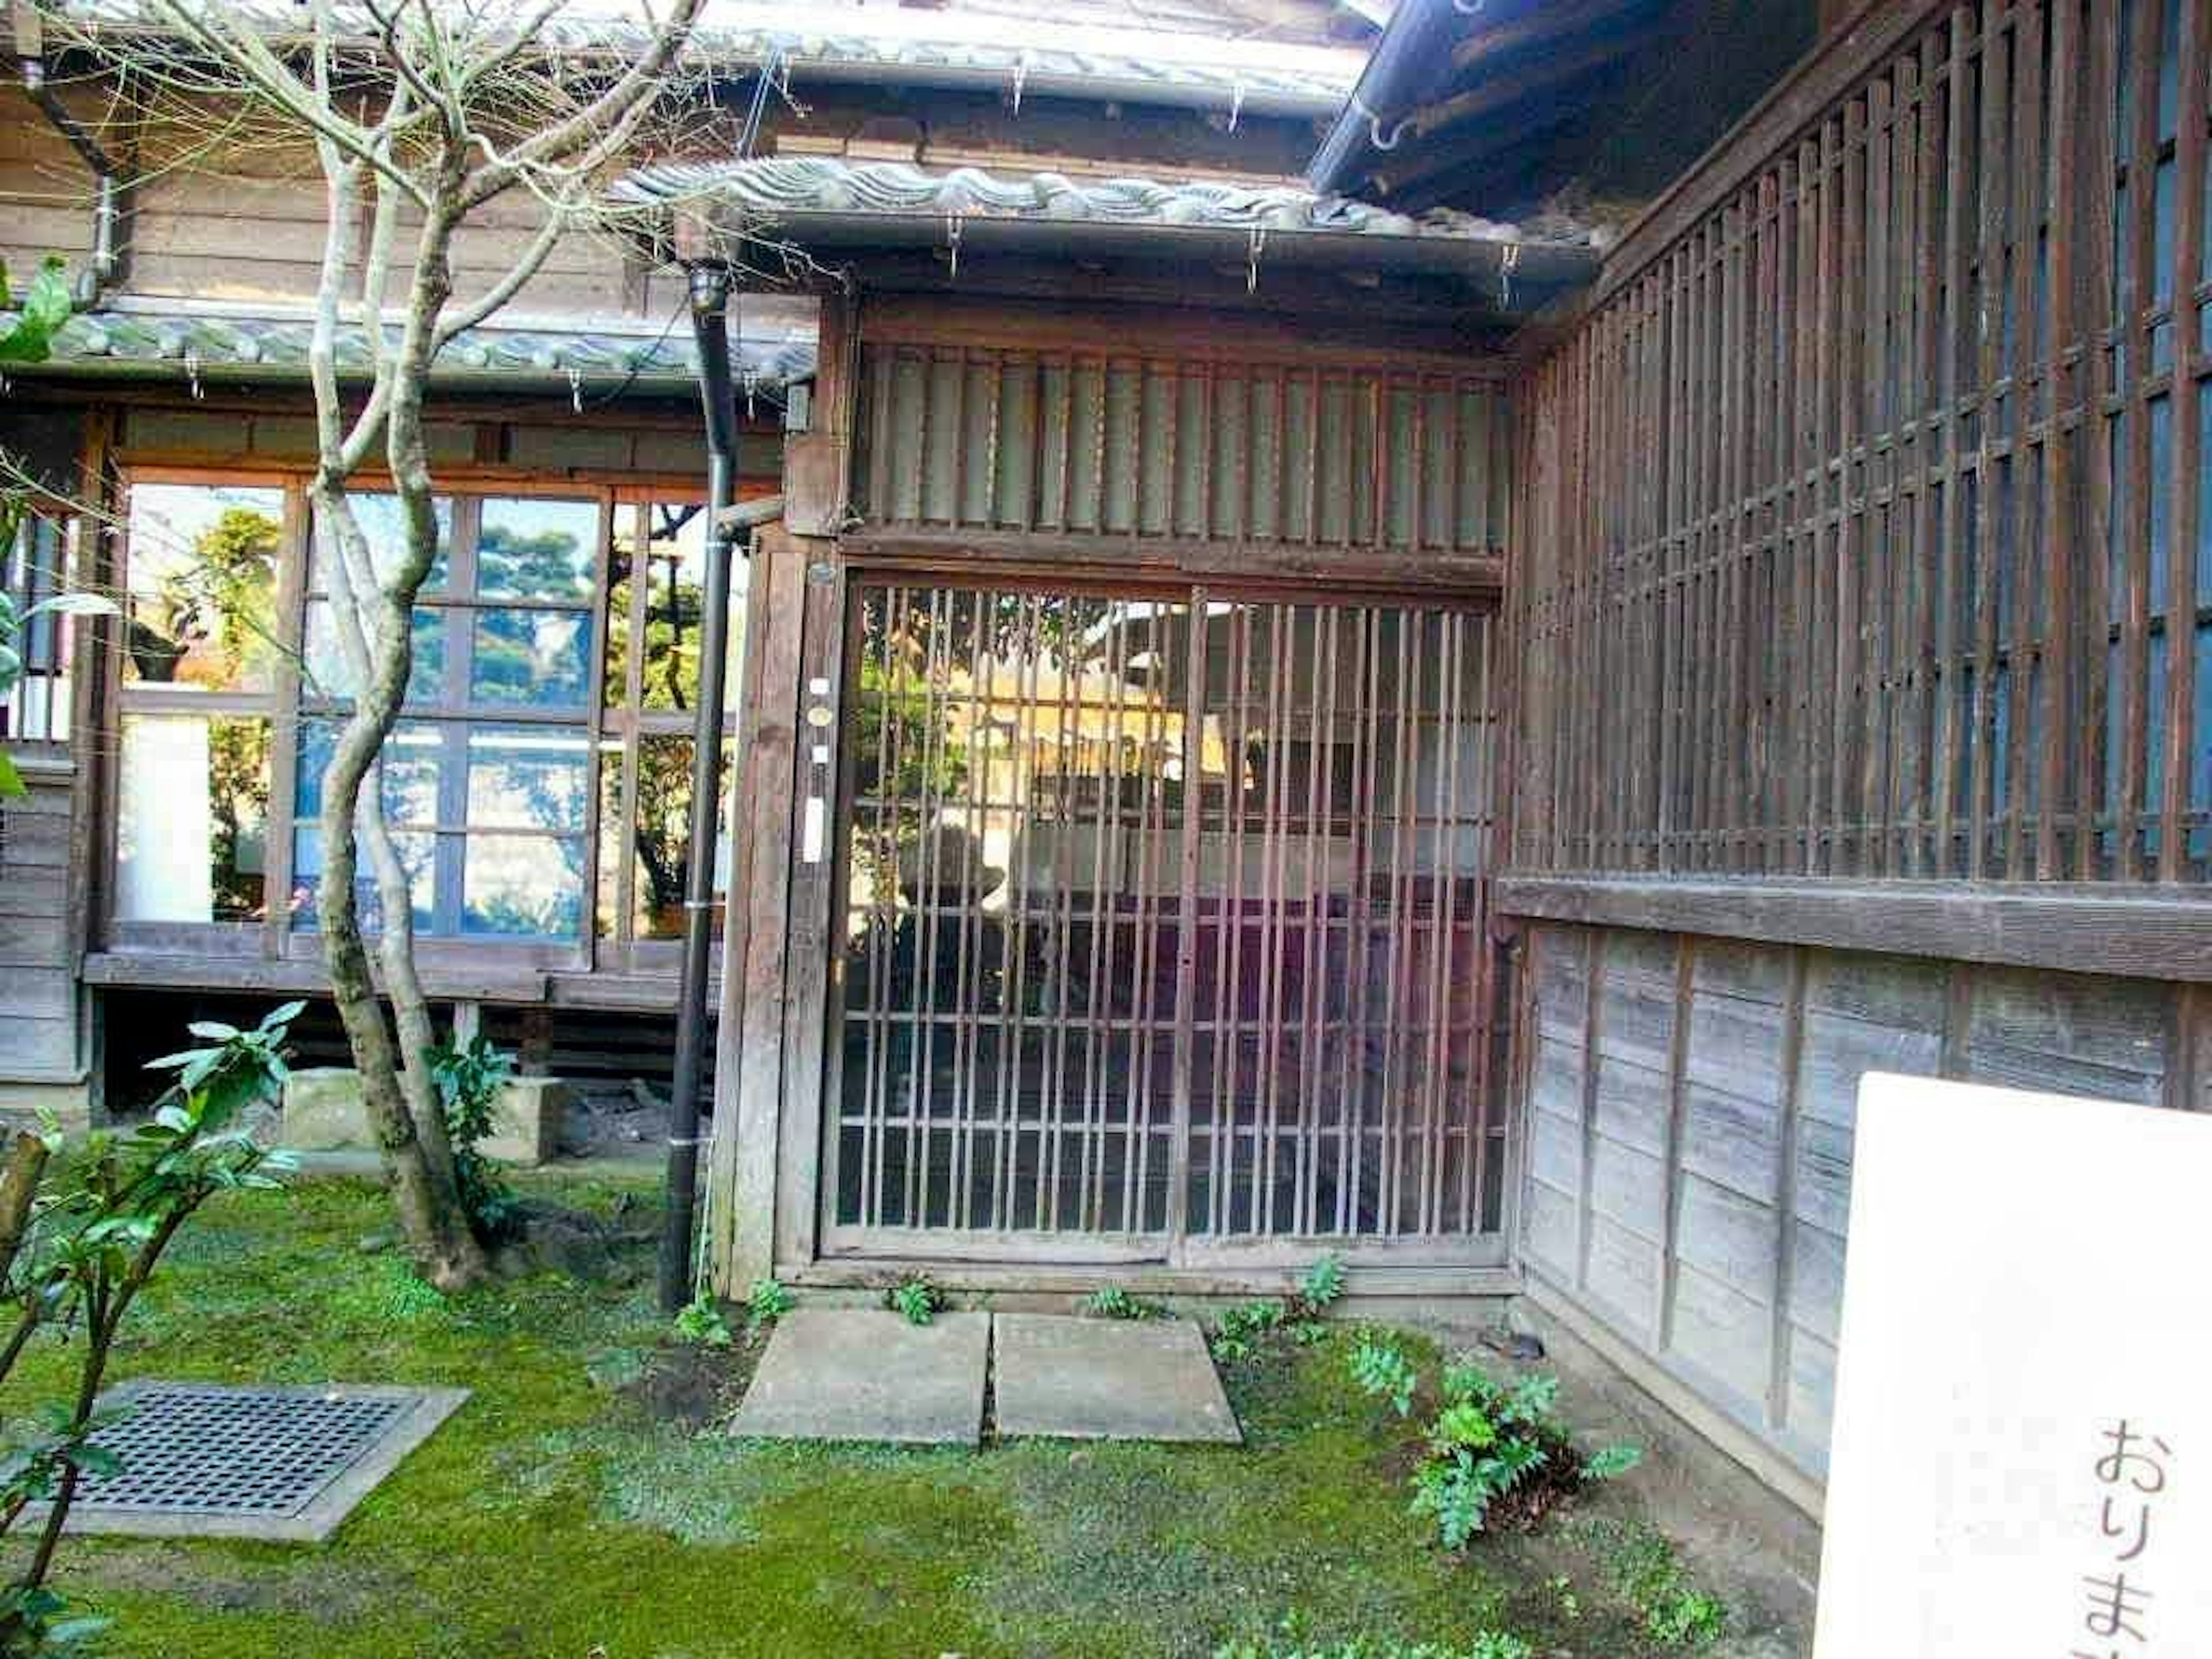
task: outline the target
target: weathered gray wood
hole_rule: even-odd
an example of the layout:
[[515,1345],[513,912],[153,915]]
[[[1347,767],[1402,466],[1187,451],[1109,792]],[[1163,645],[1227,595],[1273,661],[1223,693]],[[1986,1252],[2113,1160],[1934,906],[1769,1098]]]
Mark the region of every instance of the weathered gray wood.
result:
[[1685,1263],[1677,1274],[1668,1350],[1723,1385],[1713,1392],[1715,1404],[1748,1423],[1763,1420],[1771,1326],[1766,1304],[1742,1294],[1728,1283]]
[[2212,982],[2212,899],[2154,895],[2156,890],[2078,887],[2051,883],[2006,888],[1947,883],[1899,882],[1879,884],[1507,876],[1494,889],[1497,908],[1503,915],[1809,945],[1840,951],[1883,952],[2093,973]]

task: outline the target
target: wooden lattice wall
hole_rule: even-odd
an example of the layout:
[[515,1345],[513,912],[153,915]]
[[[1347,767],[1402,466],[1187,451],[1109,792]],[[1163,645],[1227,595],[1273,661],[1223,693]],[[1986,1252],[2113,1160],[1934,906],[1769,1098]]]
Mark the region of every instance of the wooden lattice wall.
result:
[[2212,412],[2206,157],[2212,0],[1973,0],[1880,9],[1757,117],[1722,162],[1704,168],[1613,258],[1589,319],[1528,379],[1514,604],[1523,662],[1512,866],[1536,873],[1781,875],[2202,884],[2212,872],[2212,528],[2204,509]]

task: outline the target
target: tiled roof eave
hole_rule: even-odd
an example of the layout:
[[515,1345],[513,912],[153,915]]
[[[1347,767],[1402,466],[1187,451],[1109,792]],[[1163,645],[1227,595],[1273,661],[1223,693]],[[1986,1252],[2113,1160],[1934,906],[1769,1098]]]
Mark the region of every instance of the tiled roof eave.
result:
[[[80,313],[64,325],[46,362],[14,368],[15,374],[225,384],[306,381],[313,324],[299,316],[255,317],[195,309],[186,301],[165,310],[140,298],[122,308]],[[690,391],[697,362],[688,330],[654,337],[599,331],[482,327],[463,331],[438,356],[430,375],[434,386],[486,386],[655,395]],[[809,340],[732,340],[737,366],[755,390],[775,396],[785,385],[814,373],[814,348]],[[363,328],[341,328],[336,345],[340,379],[357,383],[372,374],[372,344]]]

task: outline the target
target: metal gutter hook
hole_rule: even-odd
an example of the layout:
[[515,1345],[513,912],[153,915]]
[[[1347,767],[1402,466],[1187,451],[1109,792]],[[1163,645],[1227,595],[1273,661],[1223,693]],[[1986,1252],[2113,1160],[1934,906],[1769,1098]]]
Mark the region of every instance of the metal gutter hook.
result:
[[1267,234],[1265,226],[1255,224],[1249,230],[1248,260],[1248,295],[1256,293],[1257,275],[1261,256],[1265,246]]
[[1366,118],[1370,125],[1369,141],[1372,149],[1379,152],[1388,152],[1395,149],[1401,140],[1406,131],[1414,124],[1414,117],[1408,116],[1397,120],[1390,129],[1387,139],[1383,135],[1382,117],[1367,107],[1355,94],[1348,102],[1349,112]]
[[202,401],[204,398],[204,389],[200,378],[200,362],[196,349],[188,348],[185,354],[183,365],[188,379],[190,395],[194,401]]
[[1018,115],[1021,106],[1026,77],[1031,66],[1032,52],[1025,47],[1014,64],[1011,102],[1012,112]]
[[580,371],[573,364],[569,364],[565,370],[571,394],[572,411],[580,416],[583,410],[580,394],[582,380]]
[[956,212],[948,214],[946,218],[950,264],[949,278],[957,282],[963,227],[963,216]]
[[1500,271],[1501,285],[1501,308],[1510,312],[1511,306],[1511,286],[1512,274],[1517,264],[1522,246],[1516,242],[1510,242],[1505,246],[1501,261]]
[[1245,90],[1240,80],[1233,82],[1231,101],[1228,117],[1227,131],[1231,134],[1235,133],[1238,125]]
[[755,396],[759,377],[757,370],[748,368],[743,373],[741,382],[745,403],[746,416],[749,421],[755,417]]

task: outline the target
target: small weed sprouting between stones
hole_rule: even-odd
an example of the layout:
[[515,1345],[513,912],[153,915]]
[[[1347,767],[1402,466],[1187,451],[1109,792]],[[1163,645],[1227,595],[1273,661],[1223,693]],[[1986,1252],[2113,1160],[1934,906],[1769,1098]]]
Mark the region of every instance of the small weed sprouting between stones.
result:
[[1109,1284],[1080,1302],[1080,1311],[1086,1316],[1108,1320],[1146,1321],[1166,1317],[1169,1310],[1162,1302],[1135,1297],[1121,1286]]
[[1240,1641],[1217,1648],[1212,1659],[1532,1659],[1533,1649],[1526,1640],[1505,1631],[1484,1631],[1463,1646],[1443,1643],[1405,1644],[1397,1640],[1358,1637],[1337,1643],[1310,1641],[1303,1633],[1300,1622],[1295,1620],[1286,1620],[1278,1632],[1263,1641]]
[[1719,1598],[1691,1583],[1673,1543],[1647,1522],[1592,1522],[1584,1535],[1601,1558],[1615,1589],[1636,1609],[1646,1633],[1662,1648],[1691,1650],[1706,1648],[1723,1632],[1727,1611]]
[[678,1312],[674,1322],[677,1334],[684,1341],[697,1346],[720,1348],[731,1347],[733,1339],[726,1319],[709,1294],[702,1290],[692,1303]]
[[793,1310],[796,1304],[796,1298],[791,1291],[773,1277],[766,1277],[755,1280],[747,1295],[747,1322],[749,1333],[757,1334],[773,1327],[777,1321]]
[[925,1273],[907,1274],[884,1292],[884,1304],[915,1326],[928,1326],[949,1302],[944,1291]]
[[[1495,1506],[1510,1504],[1513,1520],[1524,1528],[1534,1526],[1557,1501],[1589,1482],[1617,1477],[1641,1461],[1641,1448],[1626,1444],[1610,1445],[1587,1457],[1578,1452],[1556,1413],[1558,1382],[1554,1376],[1531,1373],[1507,1385],[1463,1360],[1443,1367],[1439,1408],[1425,1430],[1420,1458],[1413,1474],[1413,1513],[1431,1518],[1443,1547],[1456,1551],[1491,1524]],[[1418,1386],[1418,1373],[1396,1346],[1383,1337],[1368,1337],[1353,1351],[1349,1365],[1354,1382],[1368,1395],[1386,1401],[1398,1416],[1409,1416]]]

